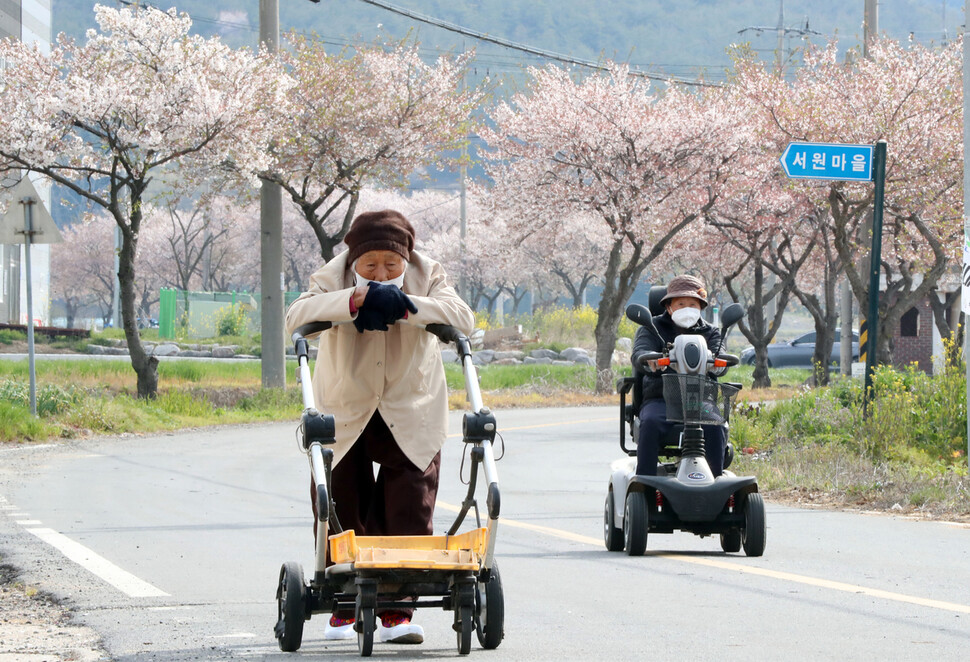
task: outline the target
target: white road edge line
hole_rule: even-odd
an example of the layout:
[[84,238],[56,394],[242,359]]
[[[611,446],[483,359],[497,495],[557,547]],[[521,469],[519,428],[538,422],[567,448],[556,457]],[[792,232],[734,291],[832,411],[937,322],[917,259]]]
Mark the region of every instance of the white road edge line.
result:
[[131,598],[148,597],[167,597],[169,594],[122,569],[83,545],[50,528],[26,528],[25,530],[58,550],[69,559],[97,576]]

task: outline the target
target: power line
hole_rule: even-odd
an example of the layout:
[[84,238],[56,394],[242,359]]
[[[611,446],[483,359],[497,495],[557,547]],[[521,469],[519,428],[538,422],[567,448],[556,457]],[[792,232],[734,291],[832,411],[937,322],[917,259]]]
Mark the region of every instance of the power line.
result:
[[[541,59],[550,59],[570,64],[608,72],[608,67],[593,61],[576,58],[496,37],[386,3],[369,0],[361,0],[365,3],[450,31],[531,55]],[[690,86],[720,87],[718,83],[692,80],[632,69],[630,75],[666,82],[672,82]],[[252,24],[197,16],[191,16],[193,22],[217,25],[250,32],[259,32]],[[312,36],[323,43],[346,47],[356,45],[353,41],[331,37],[324,37],[297,29],[296,33],[306,36]],[[143,0],[116,0],[119,4],[135,7],[150,7],[162,11],[159,6]],[[650,65],[659,67],[668,66],[682,68],[707,68],[703,65],[673,64],[671,65]],[[436,54],[447,52],[442,49],[421,47],[419,51]],[[510,70],[521,66],[521,62],[512,61],[505,63],[504,68]],[[489,56],[476,56],[476,60],[484,64],[487,57],[498,58],[504,57],[497,54]],[[496,69],[503,69],[501,61],[496,63]]]
[[[609,71],[608,67],[589,60],[582,60],[557,53],[496,37],[422,14],[398,7],[389,3],[373,0],[360,0],[360,1],[424,23],[486,42],[545,58],[598,70]],[[684,85],[695,86],[720,87],[719,84],[688,80],[675,77],[667,77],[637,70],[630,70],[630,75],[666,82],[676,82]]]

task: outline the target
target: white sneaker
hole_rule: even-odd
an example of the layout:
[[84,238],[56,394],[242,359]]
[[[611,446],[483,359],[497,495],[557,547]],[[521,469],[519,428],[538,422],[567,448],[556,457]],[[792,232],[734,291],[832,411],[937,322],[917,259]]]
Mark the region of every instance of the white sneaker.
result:
[[354,623],[352,622],[347,624],[339,626],[334,626],[327,623],[323,636],[324,640],[333,641],[339,641],[357,639],[357,634],[354,629]]
[[379,634],[381,643],[414,644],[419,644],[423,643],[423,628],[419,625],[408,622],[389,627],[379,626]]

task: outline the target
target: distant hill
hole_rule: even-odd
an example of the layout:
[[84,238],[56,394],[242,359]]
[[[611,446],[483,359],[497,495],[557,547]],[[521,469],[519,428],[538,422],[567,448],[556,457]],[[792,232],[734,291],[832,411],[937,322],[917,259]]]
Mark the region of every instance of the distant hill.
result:
[[[724,50],[734,42],[748,41],[771,60],[777,47],[780,0],[554,0],[505,1],[501,0],[391,0],[393,5],[481,32],[582,59],[612,58],[667,75],[693,78],[703,73],[707,78],[720,80],[728,63]],[[413,33],[429,55],[477,47],[479,66],[494,76],[521,71],[521,66],[542,62],[539,58],[424,24],[357,0],[279,0],[281,29],[314,32],[337,47],[360,38],[369,41],[383,35],[397,39]],[[879,4],[879,31],[898,39],[912,37],[923,44],[955,38],[965,17],[960,0],[882,0]],[[152,4],[164,9],[174,6],[194,17],[196,31],[207,35],[217,33],[234,46],[257,44],[259,0],[153,0]],[[861,35],[863,0],[788,0],[785,4],[785,28],[818,32],[811,37],[817,44],[838,36],[844,45],[858,45]],[[79,39],[94,25],[92,8],[97,0],[53,0],[55,34],[62,31]],[[782,45],[786,55],[801,45],[800,35],[793,33]],[[770,28],[760,32],[755,27]]]

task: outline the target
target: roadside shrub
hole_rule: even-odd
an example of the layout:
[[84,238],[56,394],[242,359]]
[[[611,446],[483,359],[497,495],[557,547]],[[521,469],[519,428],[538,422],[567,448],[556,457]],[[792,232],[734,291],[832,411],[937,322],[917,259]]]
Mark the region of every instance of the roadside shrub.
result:
[[241,336],[246,333],[248,321],[248,309],[241,304],[235,304],[221,309],[217,319],[216,329],[219,336]]
[[927,375],[912,365],[900,371],[888,366],[879,366],[873,375],[873,394],[868,417],[863,418],[862,380],[838,380],[829,387],[805,391],[786,401],[780,401],[768,408],[739,408],[732,422],[732,438],[738,433],[740,443],[759,449],[765,448],[839,445],[872,461],[885,461],[924,468],[939,462],[949,465],[964,454],[966,446],[965,380],[957,368],[948,369],[938,376]]
[[[54,384],[45,384],[37,388],[35,395],[36,399],[37,415],[47,417],[55,416],[65,411],[72,406],[76,405],[83,396],[71,387],[64,388]],[[30,392],[28,383],[10,380],[5,380],[0,383],[0,399],[29,409],[30,403]]]
[[8,345],[13,343],[27,341],[26,333],[10,329],[2,329],[0,332],[0,344],[4,344]]
[[47,422],[39,417],[33,416],[28,409],[15,403],[0,399],[0,440],[21,442],[48,439],[56,435],[56,429],[51,427]]

